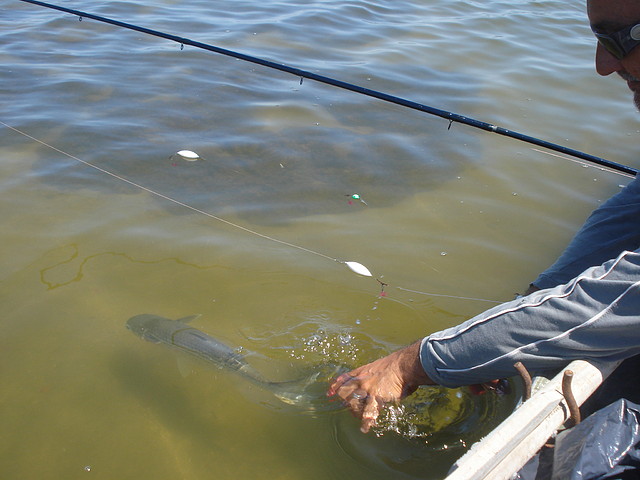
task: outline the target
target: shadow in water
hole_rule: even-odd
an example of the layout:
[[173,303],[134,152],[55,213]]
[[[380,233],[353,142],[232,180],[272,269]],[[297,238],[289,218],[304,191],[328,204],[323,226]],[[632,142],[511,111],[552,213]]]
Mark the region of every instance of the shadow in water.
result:
[[192,405],[192,399],[185,393],[183,385],[167,380],[166,376],[159,375],[156,368],[149,359],[145,359],[143,355],[131,352],[123,348],[119,350],[112,360],[112,368],[114,377],[120,380],[124,390],[151,411],[161,424],[171,431],[180,433],[196,442],[210,444],[214,447],[216,425],[212,418],[204,414],[203,409]]

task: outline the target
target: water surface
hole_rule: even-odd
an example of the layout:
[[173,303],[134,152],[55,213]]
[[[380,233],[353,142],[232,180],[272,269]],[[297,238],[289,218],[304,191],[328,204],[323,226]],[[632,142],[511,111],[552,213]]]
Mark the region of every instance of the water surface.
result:
[[[0,282],[3,333],[0,345],[2,435],[0,469],[7,478],[270,478],[442,478],[449,465],[511,408],[513,399],[470,398],[465,390],[429,390],[399,411],[388,411],[386,427],[364,437],[347,412],[299,413],[229,374],[196,361],[186,377],[176,365],[180,355],[135,337],[123,327],[130,316],[146,312],[174,318],[200,313],[196,328],[255,355],[266,375],[284,380],[325,362],[354,366],[376,358],[433,331],[454,325],[494,304],[461,298],[508,301],[557,256],[588,213],[629,179],[538,151],[528,145],[389,104],[204,51],[15,1],[0,0],[0,69],[2,108],[1,125],[0,202],[1,233]],[[478,2],[366,1],[332,2],[156,0],[142,5],[125,1],[93,5],[69,0],[64,5],[258,56],[479,119],[634,166],[638,123],[627,88],[618,78],[599,78],[593,70],[594,42],[581,4],[554,1]],[[359,261],[386,285],[354,274],[333,259]],[[184,148],[198,152],[203,160],[189,163],[173,155]],[[163,195],[212,215],[201,214],[155,194]],[[358,193],[367,204],[350,199]]]

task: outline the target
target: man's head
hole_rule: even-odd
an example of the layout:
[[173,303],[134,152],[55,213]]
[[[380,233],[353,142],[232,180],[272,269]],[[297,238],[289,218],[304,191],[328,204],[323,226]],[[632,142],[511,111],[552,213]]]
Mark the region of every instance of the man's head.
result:
[[[587,9],[592,29],[597,33],[610,35],[614,38],[614,42],[609,42],[604,38],[598,43],[596,53],[596,70],[601,75],[608,75],[615,72],[619,74],[625,81],[634,94],[634,102],[640,111],[640,46],[635,47],[626,53],[619,51],[609,43],[615,43],[616,33],[640,23],[640,0],[587,0]],[[635,29],[632,36],[636,37]],[[631,38],[630,45],[634,43]]]

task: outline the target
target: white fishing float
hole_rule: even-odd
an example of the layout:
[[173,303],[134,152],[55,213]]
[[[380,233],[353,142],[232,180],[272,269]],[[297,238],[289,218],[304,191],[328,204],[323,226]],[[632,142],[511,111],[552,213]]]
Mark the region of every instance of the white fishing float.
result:
[[369,277],[373,276],[369,269],[363,265],[357,262],[349,261],[345,261],[347,262],[343,262],[347,267],[355,273],[360,275]]
[[195,152],[190,150],[180,150],[175,154],[184,159],[184,160],[193,162],[198,160],[202,158]]

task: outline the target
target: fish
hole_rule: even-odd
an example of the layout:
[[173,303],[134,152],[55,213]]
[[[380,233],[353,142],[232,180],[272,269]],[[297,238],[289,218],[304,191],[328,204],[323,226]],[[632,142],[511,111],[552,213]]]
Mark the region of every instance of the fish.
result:
[[334,408],[327,400],[324,394],[325,386],[322,380],[334,377],[342,367],[331,365],[321,365],[308,375],[296,380],[280,382],[269,381],[256,369],[247,362],[245,356],[224,343],[188,324],[201,316],[194,315],[174,320],[153,314],[142,314],[131,317],[126,324],[126,328],[139,337],[150,342],[164,345],[196,357],[216,366],[233,372],[261,388],[274,394],[276,398],[287,404],[300,407],[309,413],[322,410],[330,410]]

